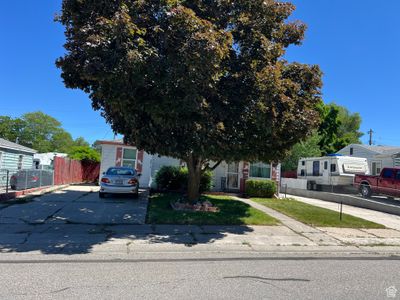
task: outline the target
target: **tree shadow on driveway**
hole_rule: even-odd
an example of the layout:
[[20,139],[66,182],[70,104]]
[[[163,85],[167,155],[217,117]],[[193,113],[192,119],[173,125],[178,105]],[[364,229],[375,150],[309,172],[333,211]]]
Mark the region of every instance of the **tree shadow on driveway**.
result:
[[247,226],[203,226],[181,225],[152,225],[144,224],[147,208],[147,196],[145,192],[137,199],[126,197],[109,197],[105,199],[100,199],[96,191],[80,186],[72,186],[67,189],[33,199],[27,203],[18,203],[0,208],[0,253],[32,253],[73,255],[78,254],[94,253],[98,250],[105,251],[114,247],[119,251],[126,253],[128,247],[166,244],[174,244],[190,246],[198,244],[209,244],[225,238],[228,234],[242,235],[254,230]]

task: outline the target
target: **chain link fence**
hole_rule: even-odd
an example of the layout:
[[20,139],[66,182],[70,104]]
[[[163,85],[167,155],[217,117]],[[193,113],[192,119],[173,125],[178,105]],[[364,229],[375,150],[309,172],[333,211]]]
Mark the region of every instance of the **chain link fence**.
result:
[[19,170],[13,169],[0,169],[0,194],[5,194],[13,192],[36,188],[50,186],[54,185],[54,174],[53,170],[24,169]]

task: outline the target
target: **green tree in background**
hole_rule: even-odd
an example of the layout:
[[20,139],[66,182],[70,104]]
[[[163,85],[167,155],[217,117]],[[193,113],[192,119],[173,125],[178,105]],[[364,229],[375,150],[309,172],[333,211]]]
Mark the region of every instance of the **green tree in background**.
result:
[[320,137],[317,133],[313,133],[309,138],[294,145],[287,156],[282,162],[282,171],[292,171],[297,170],[298,162],[300,158],[305,157],[320,157],[322,153],[319,145]]
[[282,171],[293,171],[297,169],[298,160],[302,157],[318,157],[328,154],[335,153],[349,144],[360,144],[363,133],[359,131],[361,124],[361,118],[359,113],[350,113],[347,108],[331,103],[321,107],[321,112],[322,120],[317,131],[316,131],[308,138],[296,144],[293,147],[286,157],[282,162]]
[[68,157],[72,159],[84,161],[96,162],[100,162],[100,156],[99,152],[92,148],[88,146],[75,146],[70,149],[70,150],[68,154]]
[[149,152],[179,158],[186,162],[189,171],[188,180],[188,197],[191,202],[198,200],[201,174],[217,166],[221,160],[234,161],[275,161],[282,158],[287,151],[319,125],[319,114],[317,108],[320,104],[321,72],[318,66],[287,62],[283,57],[289,45],[300,45],[307,27],[303,23],[287,21],[296,7],[291,3],[271,0],[210,1],[206,0],[157,0],[140,1],[132,0],[118,1],[100,0],[94,1],[64,0],[59,20],[65,27],[67,55],[57,60],[57,66],[62,69],[62,77],[67,88],[79,88],[89,94],[94,108],[100,110],[115,132],[123,134],[125,141]]
[[39,111],[39,112],[26,113],[19,118],[12,118],[8,116],[0,116],[0,137],[13,142],[17,142],[22,145],[35,149],[40,153],[51,152],[55,152],[68,153],[73,146],[90,146],[82,137],[78,138],[74,141],[70,133],[69,133],[62,128],[60,122],[51,116]]
[[321,138],[319,143],[321,151],[323,155],[335,153],[349,144],[362,144],[360,139],[364,134],[359,131],[361,124],[361,116],[357,113],[350,113],[347,108],[333,103],[324,106],[323,120],[318,130],[318,133]]
[[79,138],[75,139],[74,144],[74,146],[83,146],[88,147],[91,145],[82,137],[77,137]]
[[6,139],[10,141],[15,142],[20,139],[22,130],[26,125],[25,121],[19,118],[14,119],[8,116],[0,116],[0,137]]

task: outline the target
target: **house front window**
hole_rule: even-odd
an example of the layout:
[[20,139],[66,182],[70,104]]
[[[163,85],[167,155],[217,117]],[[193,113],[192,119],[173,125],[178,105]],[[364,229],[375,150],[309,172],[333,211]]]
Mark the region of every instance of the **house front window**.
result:
[[260,162],[256,163],[251,163],[250,166],[250,177],[257,178],[263,178],[270,179],[271,177],[271,165],[265,163]]
[[135,149],[124,148],[123,151],[123,155],[122,166],[125,167],[129,167],[135,169],[136,163],[137,150]]
[[375,175],[380,175],[382,167],[381,168],[381,163],[379,162],[372,162],[372,175],[377,176]]

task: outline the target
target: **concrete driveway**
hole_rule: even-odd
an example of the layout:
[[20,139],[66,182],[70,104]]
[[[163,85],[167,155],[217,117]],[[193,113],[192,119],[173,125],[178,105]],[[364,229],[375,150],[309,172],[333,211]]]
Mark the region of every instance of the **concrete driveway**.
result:
[[57,253],[62,250],[70,250],[77,253],[86,253],[93,245],[105,242],[111,232],[105,228],[115,226],[131,226],[144,224],[147,211],[147,197],[146,192],[142,191],[138,199],[126,196],[108,197],[102,200],[98,196],[98,186],[72,186],[62,190],[34,198],[27,203],[0,204],[0,252],[25,252],[38,250],[44,253]]
[[143,191],[138,200],[128,196],[117,196],[100,199],[97,193],[99,187],[93,186],[72,186],[62,190],[35,198],[29,203],[17,204],[0,207],[0,224],[55,224],[53,223],[78,224],[113,225],[130,224],[144,224],[147,208],[147,197]]

